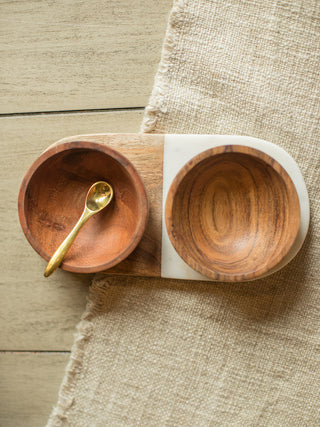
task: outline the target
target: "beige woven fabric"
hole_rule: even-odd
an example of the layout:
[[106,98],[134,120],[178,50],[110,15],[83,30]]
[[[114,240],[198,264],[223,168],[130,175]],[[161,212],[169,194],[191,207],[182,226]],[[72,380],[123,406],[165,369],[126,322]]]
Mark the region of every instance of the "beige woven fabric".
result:
[[311,229],[303,249],[287,267],[267,279],[242,284],[206,283],[162,280],[97,277],[91,288],[87,310],[81,323],[57,406],[50,419],[48,426],[299,426],[320,426],[319,396],[320,380],[319,370],[320,280],[320,169],[319,82],[320,32],[320,2],[316,0],[195,0],[176,2],[170,18],[162,58],[153,93],[143,121],[143,130],[149,132],[244,134],[269,140],[285,148],[297,161],[305,178],[311,201]]

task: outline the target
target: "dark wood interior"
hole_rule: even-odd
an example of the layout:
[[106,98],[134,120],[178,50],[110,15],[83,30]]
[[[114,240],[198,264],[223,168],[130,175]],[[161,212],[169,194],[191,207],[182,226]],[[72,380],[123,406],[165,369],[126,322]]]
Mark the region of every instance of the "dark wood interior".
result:
[[73,227],[83,211],[87,191],[94,182],[101,180],[109,182],[114,190],[114,197],[109,206],[91,218],[80,232],[63,261],[62,268],[76,272],[88,272],[101,271],[118,263],[132,252],[140,240],[146,224],[147,214],[147,197],[141,180],[131,163],[116,151],[102,145],[82,141],[69,143],[51,149],[44,153],[29,170],[21,186],[19,202],[19,214],[25,234],[35,249],[48,260]]

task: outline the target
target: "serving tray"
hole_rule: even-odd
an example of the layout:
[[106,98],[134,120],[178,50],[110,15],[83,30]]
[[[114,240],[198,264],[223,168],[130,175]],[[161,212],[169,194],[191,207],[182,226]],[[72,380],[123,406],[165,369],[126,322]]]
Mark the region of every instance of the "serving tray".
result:
[[90,141],[105,144],[118,151],[129,159],[133,164],[143,180],[149,200],[149,216],[147,226],[143,238],[135,250],[121,263],[104,273],[112,275],[126,275],[173,278],[195,280],[212,280],[195,271],[183,261],[172,246],[167,233],[164,220],[164,210],[166,197],[171,184],[175,176],[185,163],[201,152],[213,147],[232,144],[253,147],[268,154],[280,163],[288,173],[295,185],[299,199],[301,219],[298,235],[291,249],[283,261],[267,273],[267,276],[285,266],[297,253],[300,249],[306,236],[309,225],[309,201],[306,187],[298,166],[291,156],[283,149],[269,142],[251,137],[232,135],[168,135],[146,134],[117,134],[101,134],[79,135],[62,139],[53,145],[73,141]]

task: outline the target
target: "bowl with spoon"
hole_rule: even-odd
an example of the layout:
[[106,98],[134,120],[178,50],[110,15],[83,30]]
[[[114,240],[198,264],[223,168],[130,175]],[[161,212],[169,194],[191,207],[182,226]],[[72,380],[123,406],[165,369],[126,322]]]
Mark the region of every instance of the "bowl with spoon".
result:
[[63,143],[50,147],[31,165],[22,182],[19,193],[18,204],[19,217],[23,232],[31,245],[45,260],[50,262],[45,271],[46,276],[50,275],[58,265],[64,270],[80,273],[91,273],[107,270],[124,260],[137,246],[144,232],[148,214],[148,204],[146,192],[140,176],[130,161],[117,151],[105,145],[86,141],[74,141]]

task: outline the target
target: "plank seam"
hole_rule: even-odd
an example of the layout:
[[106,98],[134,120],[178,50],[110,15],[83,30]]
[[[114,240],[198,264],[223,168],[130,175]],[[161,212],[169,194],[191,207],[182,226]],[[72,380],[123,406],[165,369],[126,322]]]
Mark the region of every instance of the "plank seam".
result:
[[29,116],[50,115],[74,114],[84,113],[89,114],[111,112],[109,113],[115,112],[138,111],[143,111],[145,107],[137,106],[139,107],[125,107],[121,108],[91,109],[66,110],[49,111],[33,112],[26,112],[4,113],[0,113],[0,118],[11,117]]
[[72,351],[56,350],[0,350],[0,355],[3,354],[70,354],[71,352]]

